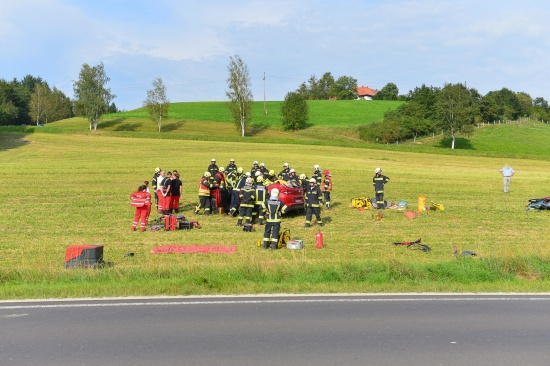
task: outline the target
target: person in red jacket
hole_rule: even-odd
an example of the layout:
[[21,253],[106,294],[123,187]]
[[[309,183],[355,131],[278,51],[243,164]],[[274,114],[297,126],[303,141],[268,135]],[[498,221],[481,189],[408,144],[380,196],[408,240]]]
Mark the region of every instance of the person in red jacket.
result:
[[131,205],[136,208],[134,219],[131,230],[135,231],[139,222],[140,224],[140,231],[144,232],[148,223],[148,218],[151,208],[151,196],[149,192],[147,192],[147,186],[141,184],[137,190],[130,195],[131,201]]

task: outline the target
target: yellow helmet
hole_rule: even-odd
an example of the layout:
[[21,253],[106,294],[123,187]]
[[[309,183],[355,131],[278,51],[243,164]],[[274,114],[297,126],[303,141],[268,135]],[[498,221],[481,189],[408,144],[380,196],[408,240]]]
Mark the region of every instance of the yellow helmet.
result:
[[275,171],[274,170],[270,170],[269,173],[269,175],[275,175]]
[[237,172],[237,173],[242,174],[243,172],[243,168],[242,167],[238,167]]

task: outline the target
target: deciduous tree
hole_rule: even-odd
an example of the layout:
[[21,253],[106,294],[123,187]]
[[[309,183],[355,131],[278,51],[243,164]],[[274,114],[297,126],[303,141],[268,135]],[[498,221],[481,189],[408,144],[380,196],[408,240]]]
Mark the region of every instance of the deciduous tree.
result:
[[103,114],[107,113],[110,102],[116,97],[106,85],[110,80],[105,71],[103,62],[96,66],[90,66],[84,63],[79,74],[79,79],[73,82],[73,86],[77,107],[83,116],[87,117],[89,124],[90,130],[96,130],[99,121]]
[[253,96],[250,87],[251,85],[249,75],[248,67],[238,55],[230,56],[230,63],[228,67],[229,75],[227,81],[229,90],[225,92],[229,100],[228,105],[236,127],[241,130],[241,136],[244,137],[251,120]]
[[302,95],[297,92],[289,92],[286,96],[281,108],[282,118],[282,125],[285,130],[298,130],[306,127],[309,119],[309,110],[307,102]]
[[147,91],[147,97],[143,104],[147,110],[149,114],[151,119],[157,123],[159,132],[161,132],[162,125],[162,121],[167,119],[169,116],[169,101],[166,95],[166,89],[161,78],[158,77],[153,80],[153,89]]
[[452,140],[451,148],[454,149],[457,134],[462,132],[467,134],[473,132],[473,99],[470,90],[468,90],[464,84],[446,84],[438,95],[438,99],[436,103],[436,110],[440,125],[443,131],[447,133],[451,136]]

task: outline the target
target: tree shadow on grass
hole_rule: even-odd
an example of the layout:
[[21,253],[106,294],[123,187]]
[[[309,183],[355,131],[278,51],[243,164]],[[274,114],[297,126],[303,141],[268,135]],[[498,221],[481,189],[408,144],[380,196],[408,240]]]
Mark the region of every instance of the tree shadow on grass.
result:
[[114,131],[128,131],[132,132],[139,128],[144,124],[141,123],[125,123],[121,125],[114,129]]
[[164,132],[168,132],[173,131],[178,129],[185,124],[185,121],[181,120],[180,121],[169,123],[164,124],[161,128],[162,131]]
[[[456,138],[455,143],[455,149],[471,150],[475,150],[469,139],[463,138]],[[452,138],[448,137],[442,139],[439,144],[438,147],[445,148],[451,148],[452,144]]]
[[5,133],[0,130],[0,151],[10,150],[13,149],[24,146],[29,144],[29,141],[25,140],[26,133]]
[[110,120],[106,121],[103,121],[99,123],[98,124],[98,128],[107,128],[115,126],[124,122],[126,118],[117,118],[115,119]]
[[259,123],[257,124],[251,125],[246,132],[247,135],[250,136],[254,136],[269,128],[269,124],[267,123]]

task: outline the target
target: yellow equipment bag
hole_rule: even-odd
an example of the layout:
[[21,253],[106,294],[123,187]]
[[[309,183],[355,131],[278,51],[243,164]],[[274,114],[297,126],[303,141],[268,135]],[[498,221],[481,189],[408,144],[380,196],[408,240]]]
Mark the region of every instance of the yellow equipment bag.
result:
[[281,248],[286,247],[287,243],[290,239],[290,229],[283,228],[279,233],[278,244],[278,248],[281,249]]
[[372,209],[372,204],[368,198],[364,196],[359,196],[361,197],[353,198],[351,201],[351,206],[355,208],[359,208]]
[[441,204],[436,203],[432,201],[431,200],[431,205],[430,210],[439,210],[443,211],[444,210],[444,206]]

